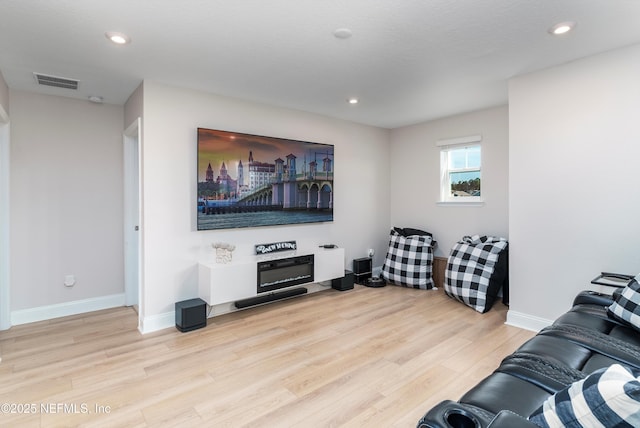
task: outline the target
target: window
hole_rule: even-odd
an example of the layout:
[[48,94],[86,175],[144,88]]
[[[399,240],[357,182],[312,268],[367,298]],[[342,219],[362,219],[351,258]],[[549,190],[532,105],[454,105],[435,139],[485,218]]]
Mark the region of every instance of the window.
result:
[[436,144],[441,148],[441,192],[440,202],[481,202],[481,136],[471,136],[440,141]]

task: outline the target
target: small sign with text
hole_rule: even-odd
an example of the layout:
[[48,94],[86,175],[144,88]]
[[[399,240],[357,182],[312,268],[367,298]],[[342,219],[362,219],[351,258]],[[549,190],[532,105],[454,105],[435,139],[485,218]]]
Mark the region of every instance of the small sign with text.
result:
[[297,249],[296,241],[284,241],[282,242],[273,243],[267,244],[263,244],[255,245],[256,254],[267,254],[275,252],[295,250]]

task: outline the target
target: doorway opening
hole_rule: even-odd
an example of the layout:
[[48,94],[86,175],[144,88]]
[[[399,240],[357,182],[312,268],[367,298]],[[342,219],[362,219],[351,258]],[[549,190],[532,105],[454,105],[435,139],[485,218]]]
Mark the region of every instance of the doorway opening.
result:
[[125,304],[134,308],[138,314],[138,328],[140,329],[143,317],[142,280],[141,258],[142,254],[141,205],[141,162],[140,155],[141,133],[141,119],[137,118],[123,133],[124,165],[124,264]]

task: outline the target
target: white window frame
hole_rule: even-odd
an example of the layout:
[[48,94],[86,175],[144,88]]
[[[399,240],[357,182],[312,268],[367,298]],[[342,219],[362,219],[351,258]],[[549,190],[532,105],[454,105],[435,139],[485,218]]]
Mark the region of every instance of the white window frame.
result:
[[[484,193],[482,181],[482,135],[473,135],[471,136],[440,140],[435,144],[440,148],[440,199],[439,204],[446,205],[482,205],[483,201],[482,196]],[[450,194],[451,185],[450,180],[450,172],[474,172],[479,172],[481,183],[481,192],[480,196],[467,196],[457,197]],[[468,148],[480,147],[480,166],[469,168],[458,168],[454,169],[450,168],[448,164],[450,151]]]

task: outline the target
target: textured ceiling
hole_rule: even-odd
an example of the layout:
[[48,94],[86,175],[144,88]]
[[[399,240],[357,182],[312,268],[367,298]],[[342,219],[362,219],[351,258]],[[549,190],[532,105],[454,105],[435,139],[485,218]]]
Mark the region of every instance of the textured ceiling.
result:
[[[392,128],[500,104],[507,103],[507,81],[511,77],[640,42],[640,0],[178,0],[0,0],[0,70],[10,88],[86,99],[91,95],[101,95],[106,103],[123,104],[143,79],[326,115],[381,127]],[[81,80],[77,91],[37,86],[33,72]],[[577,21],[576,30],[560,38],[549,35],[546,30],[558,21]],[[113,45],[104,37],[105,31],[118,31],[128,34],[133,42],[124,46]],[[337,28],[349,28],[354,35],[345,41],[332,36]],[[355,95],[361,102],[353,107],[345,100]]]

